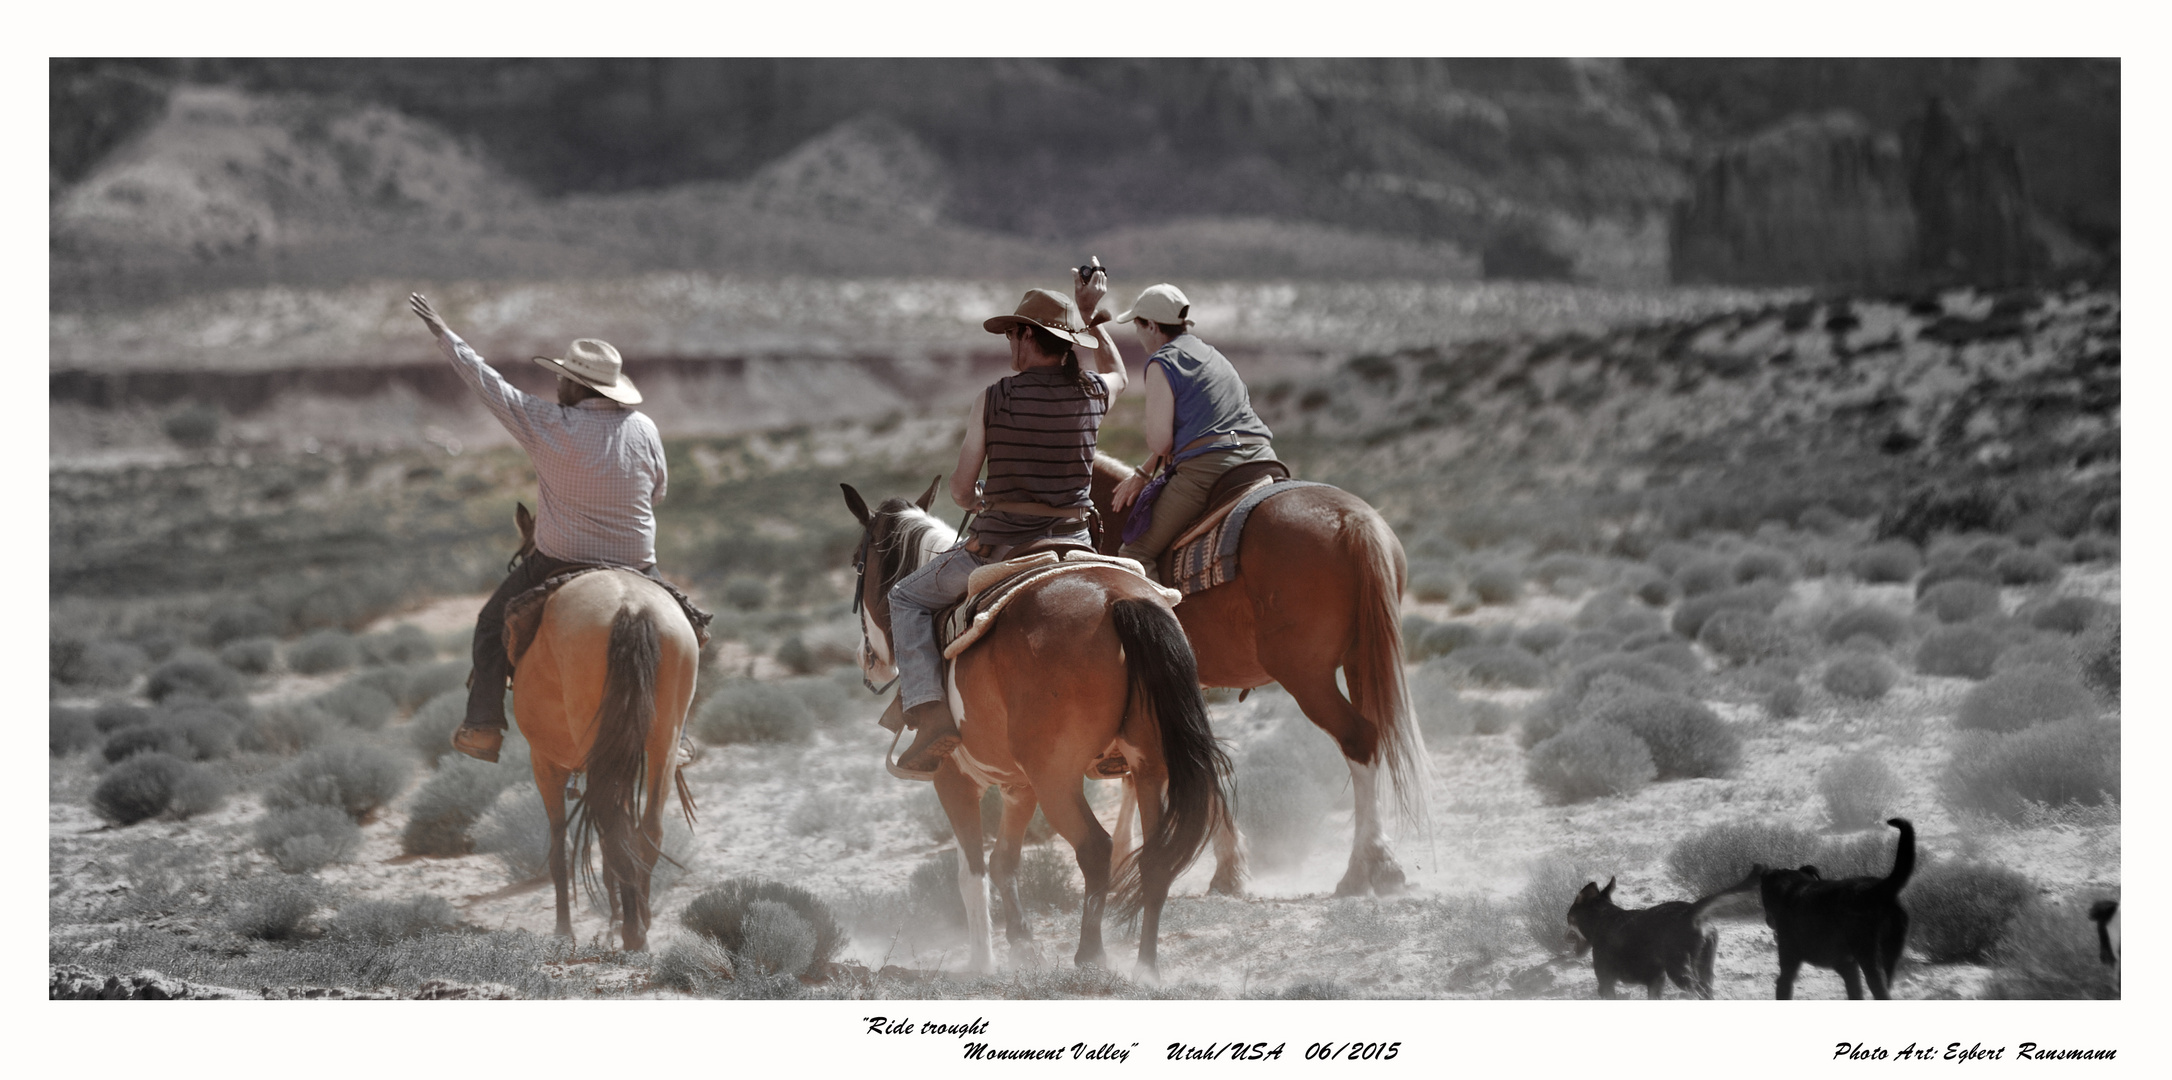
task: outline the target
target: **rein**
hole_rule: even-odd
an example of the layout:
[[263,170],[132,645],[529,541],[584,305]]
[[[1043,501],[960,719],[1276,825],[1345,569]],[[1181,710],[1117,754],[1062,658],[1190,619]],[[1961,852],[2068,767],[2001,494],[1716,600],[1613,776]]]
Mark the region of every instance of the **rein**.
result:
[[[868,557],[872,551],[880,560],[878,588],[886,590],[912,570],[904,565],[903,551],[908,544],[917,545],[920,536],[932,526],[924,525],[917,528],[895,530],[879,549],[874,546],[872,526],[865,530],[854,557],[856,582],[853,593],[853,613],[863,614],[866,585]],[[863,662],[862,685],[878,696],[887,692],[898,683],[899,675],[879,686],[873,683]],[[861,621],[863,644],[863,657],[873,657],[873,653],[867,618],[863,617]],[[889,569],[893,560],[898,564],[893,574]]]

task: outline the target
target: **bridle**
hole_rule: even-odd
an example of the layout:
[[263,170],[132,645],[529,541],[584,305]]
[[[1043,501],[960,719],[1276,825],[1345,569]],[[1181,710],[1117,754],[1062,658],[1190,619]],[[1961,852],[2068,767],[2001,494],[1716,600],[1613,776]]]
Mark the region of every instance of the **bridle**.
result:
[[900,676],[894,674],[892,679],[878,687],[872,681],[868,674],[867,659],[874,656],[868,626],[869,620],[863,613],[863,600],[865,592],[866,564],[872,541],[872,526],[863,529],[863,534],[854,556],[855,583],[852,600],[852,612],[858,617],[862,630],[862,684],[872,693],[878,696],[888,692],[897,682]]

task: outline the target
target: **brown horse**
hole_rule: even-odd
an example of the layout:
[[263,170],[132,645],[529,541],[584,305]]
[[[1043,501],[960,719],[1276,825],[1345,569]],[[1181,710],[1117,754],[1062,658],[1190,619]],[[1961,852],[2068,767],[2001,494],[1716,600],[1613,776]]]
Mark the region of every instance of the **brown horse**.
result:
[[[1383,767],[1406,820],[1425,823],[1427,757],[1410,708],[1402,660],[1400,605],[1407,567],[1400,543],[1379,513],[1358,497],[1332,487],[1311,485],[1276,496],[1251,511],[1238,550],[1239,575],[1223,584],[1186,596],[1174,610],[1192,645],[1203,685],[1244,689],[1276,682],[1289,692],[1309,719],[1338,743],[1352,777],[1355,804],[1353,850],[1336,896],[1400,893],[1406,880],[1382,833],[1378,785]],[[1114,553],[1129,514],[1110,511],[1110,495],[1137,470],[1107,455],[1096,454],[1091,495],[1103,522],[1102,549]],[[1235,893],[1240,884],[1229,860],[1235,842],[1218,837],[1214,890]],[[1338,667],[1348,688],[1347,698],[1337,684]]]
[[648,578],[627,569],[587,573],[561,586],[546,602],[539,627],[513,678],[513,711],[522,734],[530,744],[534,777],[549,817],[551,836],[549,863],[556,892],[556,934],[571,936],[566,787],[572,773],[585,773],[586,785],[575,829],[575,861],[591,884],[589,850],[594,840],[602,843],[602,888],[616,917],[623,915],[623,943],[628,951],[643,951],[651,918],[649,895],[652,869],[662,849],[662,813],[674,778],[690,824],[694,813],[690,794],[675,765],[680,730],[694,689],[699,658],[696,636],[676,600]]
[[[1002,899],[1007,936],[1015,955],[1037,953],[1018,896],[1016,878],[1023,836],[1038,803],[1051,826],[1071,844],[1086,885],[1076,963],[1104,963],[1101,927],[1105,905],[1113,889],[1120,916],[1140,916],[1136,979],[1156,978],[1158,917],[1173,881],[1228,821],[1227,760],[1209,728],[1191,651],[1165,600],[1152,584],[1118,567],[1096,566],[1023,585],[979,640],[955,659],[948,683],[954,714],[961,717],[962,747],[938,766],[935,788],[958,840],[973,971],[993,970],[989,877]],[[894,497],[870,512],[860,494],[845,484],[845,501],[866,530],[857,567],[869,644],[864,662],[881,677],[891,675],[890,586],[956,541],[955,534],[926,512],[934,485],[916,503]],[[1139,812],[1144,842],[1138,854],[1112,869],[1112,842],[1086,801],[1081,779],[1113,744],[1145,793]],[[984,864],[979,802],[991,783],[1002,790],[1001,830],[991,864]]]

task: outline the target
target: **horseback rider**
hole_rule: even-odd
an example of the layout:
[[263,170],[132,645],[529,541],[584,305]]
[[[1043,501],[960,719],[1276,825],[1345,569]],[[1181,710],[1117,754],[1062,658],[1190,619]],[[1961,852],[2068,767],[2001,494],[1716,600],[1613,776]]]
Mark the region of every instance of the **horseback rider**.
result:
[[666,456],[656,427],[649,417],[633,408],[643,397],[623,373],[620,355],[606,341],[577,338],[564,358],[533,358],[558,376],[555,403],[515,389],[448,326],[424,296],[414,292],[409,301],[455,369],[528,454],[539,478],[539,507],[533,547],[482,607],[475,628],[467,712],[451,743],[461,754],[496,762],[507,725],[504,697],[512,666],[505,643],[505,609],[510,600],[554,576],[586,565],[628,567],[661,583],[656,566],[654,505],[666,495]]
[[[1250,462],[1277,459],[1271,447],[1272,432],[1251,407],[1247,388],[1227,358],[1192,333],[1188,298],[1172,284],[1156,284],[1142,292],[1131,309],[1114,317],[1131,323],[1146,353],[1144,434],[1150,456],[1139,472],[1119,485],[1111,497],[1111,511],[1119,513],[1139,499],[1134,515],[1150,515],[1142,535],[1135,521],[1118,554],[1139,561],[1151,577],[1162,552],[1207,508],[1206,500],[1217,479],[1233,467]],[[1158,490],[1140,498],[1158,473]]]
[[[985,320],[984,330],[1006,336],[1014,372],[976,396],[949,490],[954,503],[976,513],[967,542],[934,558],[896,584],[890,592],[895,657],[905,721],[917,734],[897,765],[903,771],[929,773],[962,742],[941,681],[933,613],[963,598],[972,569],[1004,558],[1024,544],[1051,541],[1091,545],[1089,526],[1091,470],[1100,424],[1129,379],[1099,307],[1107,291],[1107,273],[1095,266],[1090,273],[1074,273],[1074,298],[1041,289],[1028,290],[1014,312]],[[1092,350],[1094,371],[1081,370],[1078,349]],[[986,464],[986,483],[975,482]]]

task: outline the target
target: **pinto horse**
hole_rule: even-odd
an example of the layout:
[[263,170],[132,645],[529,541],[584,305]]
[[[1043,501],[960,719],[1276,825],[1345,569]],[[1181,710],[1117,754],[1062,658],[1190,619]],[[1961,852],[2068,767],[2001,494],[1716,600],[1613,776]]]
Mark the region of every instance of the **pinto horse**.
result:
[[[1337,742],[1352,777],[1355,804],[1353,850],[1335,895],[1398,894],[1406,880],[1382,832],[1379,784],[1384,771],[1406,820],[1425,822],[1427,757],[1409,702],[1402,662],[1400,603],[1407,566],[1401,544],[1378,512],[1358,497],[1330,486],[1308,486],[1278,495],[1252,510],[1239,543],[1237,577],[1186,597],[1174,610],[1190,641],[1204,685],[1245,689],[1276,682],[1289,692],[1308,718]],[[1091,498],[1103,521],[1101,549],[1114,554],[1130,512],[1112,513],[1110,495],[1137,470],[1106,454],[1095,455]],[[1231,869],[1232,839],[1216,838],[1219,866],[1211,888],[1231,894],[1239,890],[1238,874]],[[1349,690],[1346,698],[1336,679],[1338,667]]]
[[[534,777],[551,824],[549,863],[556,894],[556,934],[571,936],[566,783],[574,772],[585,773],[586,787],[574,827],[575,862],[592,887],[590,849],[601,841],[602,886],[628,951],[643,951],[651,918],[649,898],[652,869],[662,850],[662,812],[674,779],[689,824],[694,819],[691,795],[676,766],[676,748],[695,684],[699,653],[696,636],[676,600],[650,579],[627,569],[587,573],[564,584],[546,601],[540,623],[513,679],[513,712],[530,747]],[[523,506],[516,515],[527,537],[533,525]]]
[[[934,785],[959,844],[960,888],[968,914],[970,968],[979,973],[994,968],[988,881],[1001,897],[1007,937],[1015,955],[1036,955],[1015,881],[1023,836],[1037,805],[1073,849],[1086,886],[1076,964],[1105,963],[1101,932],[1105,903],[1114,892],[1119,917],[1140,916],[1136,979],[1156,979],[1158,918],[1173,880],[1197,858],[1212,833],[1228,827],[1228,760],[1211,732],[1190,647],[1158,588],[1118,567],[1094,566],[1025,584],[1012,597],[981,638],[954,660],[947,685],[964,744],[937,767]],[[956,534],[927,513],[935,484],[916,502],[892,498],[871,511],[853,487],[843,484],[844,500],[863,526],[858,593],[867,634],[862,663],[877,677],[894,677],[888,594],[894,583],[955,542]],[[1139,782],[1142,848],[1112,869],[1112,841],[1086,802],[1082,781],[1091,765],[1113,746]],[[993,858],[984,864],[979,802],[991,783],[1002,789],[1002,817]]]

